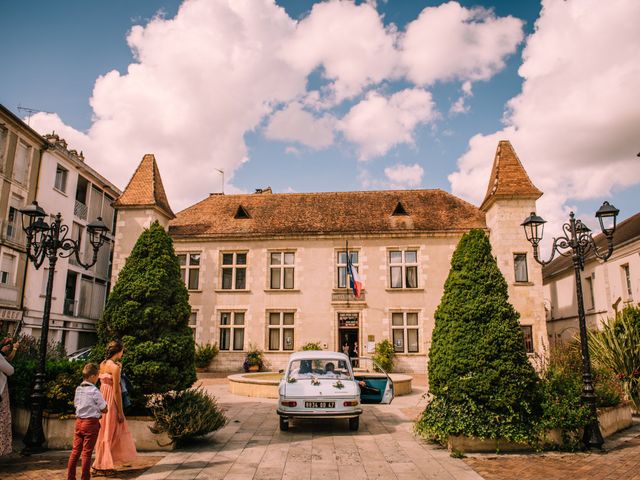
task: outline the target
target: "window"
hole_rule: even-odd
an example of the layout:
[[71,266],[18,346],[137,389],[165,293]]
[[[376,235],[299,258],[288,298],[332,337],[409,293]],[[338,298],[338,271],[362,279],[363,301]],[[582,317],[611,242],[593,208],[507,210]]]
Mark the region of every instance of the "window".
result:
[[390,275],[390,284],[391,288],[418,288],[418,283],[417,250],[391,250],[389,253]]
[[419,352],[418,319],[418,312],[392,312],[392,333],[394,349],[396,353],[415,353]]
[[16,256],[5,252],[2,256],[2,259],[0,267],[0,283],[6,285],[14,285],[15,283],[14,273],[15,273]]
[[199,290],[199,284],[200,258],[200,253],[181,253],[177,255],[179,261],[182,278],[189,290]]
[[220,350],[230,350],[241,351],[244,347],[244,330],[245,316],[244,312],[220,312],[220,337],[219,346]]
[[527,259],[525,254],[518,253],[514,255],[514,262],[515,278],[515,282],[524,283],[528,282]]
[[62,165],[57,165],[54,188],[62,192],[66,192],[68,170],[61,166]]
[[630,264],[626,264],[621,266],[623,278],[623,290],[626,295],[626,301],[630,301],[634,299],[633,298],[631,280],[629,265]]
[[268,350],[294,350],[294,312],[269,312],[268,337],[269,339]]
[[[347,275],[347,258],[346,251],[338,251],[337,254],[337,284],[338,288],[348,288],[349,286]],[[357,251],[349,251],[349,257],[354,269],[358,271],[359,256]]]
[[8,215],[8,220],[6,228],[6,234],[7,238],[11,240],[15,240],[17,236],[17,229],[19,228],[17,225],[18,218],[20,213],[17,208],[10,205]]
[[527,353],[534,353],[533,342],[532,326],[521,326],[521,329],[523,333],[524,339],[524,346]]
[[188,326],[191,328],[192,334],[195,338],[197,323],[197,311],[192,311],[190,314],[188,322]]
[[595,307],[595,301],[594,292],[593,281],[592,277],[587,277],[585,278],[587,289],[586,287],[587,293],[587,297],[588,303],[587,308],[590,309],[594,309]]
[[294,289],[295,252],[293,252],[270,252],[270,289]]
[[232,252],[222,253],[222,289],[229,290],[246,290],[246,275],[247,253]]
[[14,161],[13,174],[13,178],[18,182],[22,184],[26,183],[27,172],[29,161],[30,152],[31,148],[22,142],[18,142],[15,155]]
[[0,170],[4,170],[4,162],[6,146],[7,146],[8,130],[0,125]]

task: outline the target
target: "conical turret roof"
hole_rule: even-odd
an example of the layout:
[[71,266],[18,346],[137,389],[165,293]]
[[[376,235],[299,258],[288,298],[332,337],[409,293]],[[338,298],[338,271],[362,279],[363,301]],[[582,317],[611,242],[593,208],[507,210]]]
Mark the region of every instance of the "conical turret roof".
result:
[[486,211],[496,199],[503,198],[507,199],[522,198],[530,198],[537,199],[543,194],[538,188],[534,186],[513,148],[510,142],[506,140],[501,140],[498,144],[486,195],[480,207],[481,210]]
[[121,196],[112,204],[117,208],[151,208],[155,207],[166,215],[171,219],[176,218],[169,204],[155,158],[153,154],[146,154],[139,165]]

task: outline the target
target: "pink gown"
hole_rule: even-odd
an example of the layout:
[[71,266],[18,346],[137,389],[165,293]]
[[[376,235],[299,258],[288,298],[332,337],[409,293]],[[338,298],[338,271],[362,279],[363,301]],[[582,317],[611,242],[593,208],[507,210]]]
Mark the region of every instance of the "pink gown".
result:
[[108,406],[107,414],[103,414],[100,420],[100,429],[95,449],[95,460],[92,466],[98,470],[110,470],[114,469],[114,464],[119,463],[125,463],[133,461],[137,454],[134,441],[127,424],[126,418],[122,423],[118,422],[118,411],[115,400],[112,374],[107,373],[103,373],[99,376],[101,383],[100,390]]

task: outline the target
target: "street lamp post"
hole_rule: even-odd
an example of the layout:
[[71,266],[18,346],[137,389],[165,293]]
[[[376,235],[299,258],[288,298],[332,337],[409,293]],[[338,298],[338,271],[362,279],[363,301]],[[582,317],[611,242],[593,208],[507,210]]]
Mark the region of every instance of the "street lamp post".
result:
[[38,366],[31,398],[31,410],[29,424],[24,440],[26,446],[22,453],[27,454],[36,453],[44,450],[43,445],[45,439],[42,421],[45,395],[45,370],[52,291],[56,263],[59,258],[65,258],[75,255],[76,261],[87,270],[96,263],[99,250],[106,240],[105,233],[109,230],[100,217],[96,220],[87,225],[88,238],[93,248],[93,257],[90,263],[84,263],[80,257],[80,241],[67,237],[70,228],[62,223],[61,213],[57,214],[50,225],[45,222],[46,213],[35,201],[20,211],[22,215],[22,226],[27,238],[26,251],[27,257],[38,270],[47,258],[49,265],[39,349]]
[[606,261],[611,255],[613,251],[613,236],[616,226],[616,220],[619,210],[605,201],[595,215],[599,221],[601,229],[607,240],[607,247],[606,252],[599,251],[588,227],[571,212],[569,222],[563,225],[563,235],[554,239],[550,258],[545,261],[539,259],[538,247],[543,235],[544,220],[533,212],[522,224],[528,241],[532,244],[533,248],[534,259],[543,266],[549,264],[553,259],[556,253],[566,257],[571,256],[573,263],[575,276],[583,374],[582,402],[590,408],[591,420],[584,430],[583,441],[587,448],[601,448],[604,442],[597,419],[596,404],[588,345],[587,332],[580,272],[584,269],[584,264],[587,254],[592,251],[594,256],[601,260]]

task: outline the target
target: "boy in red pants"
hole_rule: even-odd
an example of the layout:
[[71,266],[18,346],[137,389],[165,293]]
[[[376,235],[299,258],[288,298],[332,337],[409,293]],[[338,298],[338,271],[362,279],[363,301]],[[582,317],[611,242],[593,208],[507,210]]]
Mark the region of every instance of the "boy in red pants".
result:
[[76,388],[74,402],[76,413],[76,419],[73,446],[67,467],[67,480],[76,480],[76,467],[80,456],[82,460],[82,467],[81,480],[90,480],[90,472],[91,458],[100,428],[99,420],[102,413],[107,413],[107,405],[101,393],[95,385],[99,376],[99,369],[97,365],[89,363],[82,370],[83,382]]

